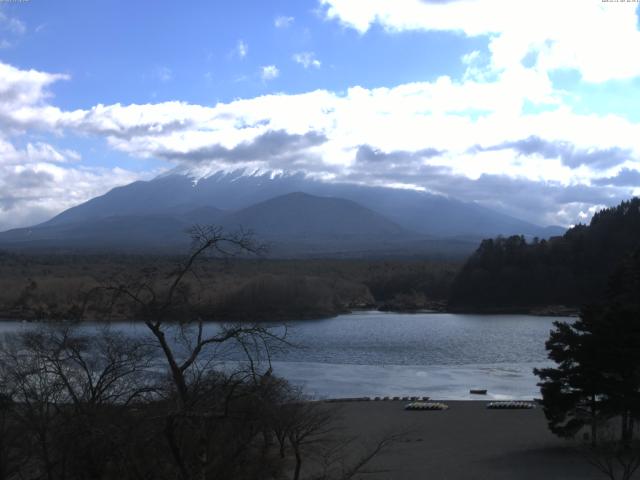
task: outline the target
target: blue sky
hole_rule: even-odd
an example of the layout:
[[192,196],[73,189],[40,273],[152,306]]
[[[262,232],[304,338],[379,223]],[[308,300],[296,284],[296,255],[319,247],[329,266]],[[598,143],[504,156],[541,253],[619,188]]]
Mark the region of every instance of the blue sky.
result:
[[[90,108],[98,100],[103,103],[140,103],[176,100],[202,104],[228,102],[236,98],[250,98],[270,92],[300,93],[318,89],[342,91],[357,84],[369,88],[435,79],[445,71],[459,77],[465,70],[459,58],[467,51],[486,47],[486,39],[469,39],[453,32],[389,34],[377,26],[365,35],[328,21],[318,12],[319,6],[316,2],[292,1],[240,1],[230,2],[190,1],[187,6],[181,2],[156,2],[152,9],[147,2],[115,1],[83,2],[68,0],[49,2],[31,0],[28,4],[10,4],[4,9],[34,28],[32,34],[24,36],[15,47],[2,51],[2,58],[16,67],[68,74],[74,81],[55,85],[56,104],[65,109]],[[294,61],[293,55],[312,51],[323,68],[305,68]],[[276,65],[280,73],[277,78],[267,82],[262,81],[259,70],[266,65]],[[246,47],[246,54],[241,56],[237,48],[241,41]],[[279,18],[281,27],[274,25]]]
[[[640,192],[640,185],[622,184],[627,171],[640,171],[640,77],[638,9],[635,5],[586,0],[511,2],[496,0],[349,0],[137,2],[125,1],[32,0],[0,3],[0,229],[35,223],[117,185],[177,168],[197,177],[220,169],[295,170],[329,181],[346,181],[425,190],[479,203],[542,224],[571,224],[588,219],[598,209]],[[362,165],[356,154],[363,146],[377,152],[375,165]],[[263,138],[279,138],[279,143],[248,158],[239,154],[264,144]]]

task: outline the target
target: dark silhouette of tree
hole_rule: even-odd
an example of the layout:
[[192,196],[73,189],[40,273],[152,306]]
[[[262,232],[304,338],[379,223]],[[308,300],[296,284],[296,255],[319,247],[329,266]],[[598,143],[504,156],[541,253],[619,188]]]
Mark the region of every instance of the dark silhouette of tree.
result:
[[613,430],[607,427],[600,435],[598,444],[589,448],[584,449],[584,453],[588,462],[605,476],[611,480],[630,480],[634,475],[640,466],[640,442],[636,440],[622,449]]
[[[251,233],[242,231],[236,234],[228,234],[218,227],[195,226],[192,230],[192,252],[167,276],[161,277],[156,270],[150,269],[137,276],[104,286],[101,290],[110,293],[111,307],[123,300],[131,303],[155,340],[161,352],[171,380],[171,389],[167,392],[168,398],[175,406],[164,412],[162,435],[166,441],[166,450],[179,479],[206,478],[211,475],[235,476],[240,474],[237,468],[239,459],[247,455],[256,436],[260,433],[258,410],[250,407],[260,388],[260,379],[264,372],[258,371],[256,361],[262,354],[268,360],[271,346],[284,341],[284,335],[275,334],[270,328],[256,323],[227,323],[205,329],[205,320],[212,320],[197,302],[197,296],[186,281],[188,277],[198,279],[197,262],[207,255],[212,254],[228,258],[236,255],[259,253],[262,247],[255,242]],[[245,354],[248,365],[241,382],[225,394],[225,408],[221,411],[215,399],[227,388],[225,375],[211,374],[207,369],[215,360],[215,347],[232,344]],[[225,444],[219,445],[220,433],[235,426],[236,432]],[[233,408],[229,408],[230,398],[235,396]],[[177,337],[179,342],[172,342],[171,337]]]
[[[268,349],[270,341],[282,341],[269,328],[250,322],[245,323],[225,324],[211,333],[205,333],[204,322],[214,318],[206,318],[206,312],[199,307],[186,281],[187,277],[193,276],[197,279],[197,261],[208,254],[217,254],[227,258],[239,254],[258,253],[264,248],[255,242],[251,233],[242,231],[229,235],[219,227],[196,226],[191,230],[192,240],[192,252],[167,277],[159,278],[159,272],[149,268],[143,274],[123,280],[118,280],[98,289],[111,293],[110,300],[111,307],[123,299],[132,303],[138,318],[142,320],[157,342],[165,358],[175,388],[178,411],[187,408],[189,400],[189,378],[191,370],[197,370],[197,361],[207,348],[230,342]],[[177,325],[187,351],[178,353],[167,337],[168,331]],[[245,350],[250,361],[250,350]]]
[[[610,278],[606,301],[602,304],[583,308],[580,319],[571,324],[557,322],[546,344],[550,359],[558,365],[554,368],[535,369],[535,373],[540,376],[544,410],[551,430],[560,436],[572,437],[587,425],[591,431],[591,444],[600,454],[591,456],[603,473],[606,469],[621,468],[623,478],[629,478],[638,467],[638,452],[632,451],[637,443],[634,439],[635,424],[640,415],[640,249],[623,261]],[[598,430],[603,429],[610,432],[612,422],[619,422],[619,440],[613,443],[609,435],[602,439],[598,439]]]
[[13,399],[11,392],[7,390],[7,384],[0,386],[0,480],[15,478],[20,469],[21,459],[24,452],[24,432],[13,421],[13,417],[15,413],[16,404]]
[[555,305],[564,305],[577,308],[586,304],[604,301],[607,296],[607,280],[624,257],[640,247],[640,198],[634,198],[615,207],[601,210],[594,215],[589,226],[578,225],[570,229],[561,237],[529,242],[520,236],[484,240],[462,268],[453,283],[449,303],[453,309],[492,310],[508,310],[525,309]]
[[0,350],[0,377],[6,393],[5,400],[10,409],[4,411],[4,427],[15,433],[11,440],[9,453],[14,476],[8,478],[100,478],[123,459],[120,449],[126,442],[130,420],[128,407],[139,404],[153,388],[145,380],[151,361],[150,352],[147,344],[104,329],[93,334],[83,334],[73,326],[63,325],[29,329],[6,338]]
[[535,369],[534,373],[539,376],[545,414],[552,432],[563,437],[572,437],[586,425],[590,426],[592,442],[596,442],[598,424],[601,414],[601,399],[602,377],[595,352],[595,340],[591,328],[592,315],[584,310],[581,319],[571,324],[560,322],[554,322],[555,330],[551,332],[550,337],[546,344],[549,356],[558,366],[554,368]]

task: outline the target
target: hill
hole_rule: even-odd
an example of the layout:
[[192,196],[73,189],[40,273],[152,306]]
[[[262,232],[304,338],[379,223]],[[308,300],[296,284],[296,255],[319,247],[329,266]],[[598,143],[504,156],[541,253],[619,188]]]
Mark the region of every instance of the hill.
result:
[[528,242],[521,236],[500,237],[483,241],[458,274],[453,284],[450,300],[450,308],[460,310],[520,310],[557,305],[576,307],[602,299],[606,293],[607,279],[626,258],[640,247],[640,198],[634,198],[615,207],[602,210],[595,214],[589,225],[578,225],[570,229],[562,236]]

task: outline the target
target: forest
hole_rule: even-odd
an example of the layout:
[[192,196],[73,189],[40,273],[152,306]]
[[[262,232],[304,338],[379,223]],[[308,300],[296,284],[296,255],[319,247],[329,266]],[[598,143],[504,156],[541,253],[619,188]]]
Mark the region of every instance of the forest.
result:
[[[320,318],[359,309],[374,309],[406,311],[443,309],[453,280],[460,266],[457,262],[422,260],[358,260],[340,259],[287,260],[265,259],[260,257],[227,259],[210,257],[201,259],[196,273],[185,280],[193,300],[207,310],[208,319],[272,321]],[[84,255],[74,254],[42,255],[0,252],[0,318],[17,319],[74,319],[97,320],[103,317],[94,292],[99,287],[119,281],[128,281],[138,276],[154,274],[160,279],[171,272],[181,257],[130,255]],[[110,318],[129,319],[133,317],[133,306],[121,303],[116,311],[110,311]]]
[[607,288],[607,280],[621,262],[640,246],[640,198],[634,198],[615,207],[601,210],[594,215],[589,225],[576,225],[560,237],[553,237],[548,240],[535,239],[528,241],[522,236],[501,237],[484,240],[462,268],[452,284],[448,308],[457,311],[525,311],[552,306],[561,306],[577,308],[588,303],[596,303],[604,298]]

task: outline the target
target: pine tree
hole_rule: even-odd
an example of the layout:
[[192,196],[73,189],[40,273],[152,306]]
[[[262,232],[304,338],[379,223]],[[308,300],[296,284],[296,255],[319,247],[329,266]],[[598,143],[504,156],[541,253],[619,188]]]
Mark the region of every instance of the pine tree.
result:
[[585,426],[590,426],[592,442],[597,442],[597,428],[602,412],[602,388],[603,380],[595,352],[597,340],[590,330],[588,319],[591,318],[591,311],[584,310],[581,319],[571,324],[560,322],[554,322],[555,329],[546,344],[550,359],[559,365],[555,368],[534,369],[534,373],[541,378],[540,386],[543,399],[543,406],[551,432],[562,437],[572,437]]
[[550,359],[558,365],[554,368],[535,369],[534,373],[539,376],[544,409],[551,431],[560,436],[571,437],[584,427],[590,426],[592,434],[592,443],[596,443],[598,425],[618,416],[621,422],[621,444],[628,445],[633,439],[634,422],[640,417],[640,250],[625,261],[610,279],[607,300],[603,305],[583,308],[580,319],[571,324],[557,322],[546,344]]

